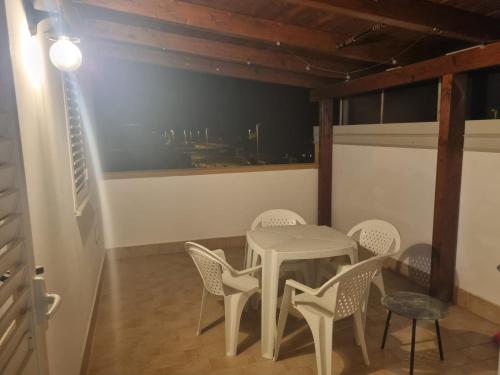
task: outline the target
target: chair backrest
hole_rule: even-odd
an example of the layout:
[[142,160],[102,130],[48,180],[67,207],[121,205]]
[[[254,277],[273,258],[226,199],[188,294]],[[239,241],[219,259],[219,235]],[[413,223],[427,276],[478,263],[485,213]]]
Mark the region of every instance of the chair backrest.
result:
[[220,296],[224,295],[224,287],[222,277],[223,268],[225,268],[224,262],[215,254],[210,250],[199,244],[192,242],[186,242],[184,246],[186,250],[194,262],[197,269],[203,281],[205,289],[212,294]]
[[375,256],[353,266],[339,275],[335,276],[320,287],[322,298],[336,298],[334,315],[336,320],[345,318],[354,314],[360,308],[361,304],[364,300],[373,279],[380,270],[385,260],[389,256]]
[[288,225],[306,224],[306,221],[298,214],[290,210],[284,209],[273,209],[264,212],[257,216],[253,222],[251,226],[251,231],[259,227],[283,226]]
[[348,232],[348,236],[353,237],[358,232],[360,232],[359,237],[359,244],[363,247],[377,255],[382,255],[393,254],[399,252],[401,245],[401,240],[399,232],[391,223],[381,220],[374,219],[364,221],[358,224]]

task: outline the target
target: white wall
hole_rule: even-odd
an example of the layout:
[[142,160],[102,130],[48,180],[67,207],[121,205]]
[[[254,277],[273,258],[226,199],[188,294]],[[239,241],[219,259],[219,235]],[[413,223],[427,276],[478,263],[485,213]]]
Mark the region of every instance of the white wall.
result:
[[91,192],[91,199],[81,217],[76,217],[74,211],[68,142],[60,73],[48,63],[48,41],[44,32],[47,25],[40,25],[36,39],[29,36],[21,0],[7,0],[6,4],[20,127],[35,257],[36,264],[45,266],[48,290],[60,294],[62,298],[61,308],[50,323],[46,336],[50,370],[50,375],[79,375],[82,356],[104,252],[99,236],[99,205],[95,189]]
[[500,305],[500,273],[496,268],[500,263],[500,153],[465,152],[463,170],[457,260],[457,276],[460,287],[480,297]]
[[402,249],[421,243],[431,243],[432,232],[436,163],[436,150],[364,146],[334,145],[333,154],[333,182],[332,201],[333,225],[345,231],[349,230],[355,224],[365,219],[372,218],[379,218],[391,222],[400,230],[402,239]]
[[308,222],[315,223],[317,216],[317,169],[311,169],[201,175],[193,176],[162,177],[104,180],[106,200],[103,204],[107,207],[106,221],[113,227],[106,231],[106,247],[119,247],[210,238],[244,235],[253,220],[260,212],[274,208],[287,208],[300,213]]
[[[392,222],[401,232],[403,250],[412,247],[411,256],[404,261],[416,259],[413,265],[421,269],[429,268],[429,252],[432,239],[433,212],[437,150],[428,149],[344,145],[335,144],[333,148],[333,226],[346,230],[356,223],[369,218],[380,218]],[[500,261],[500,164],[500,153],[465,152],[464,157],[457,264],[457,275],[458,285],[463,289],[475,295],[500,305],[500,274],[495,270]]]

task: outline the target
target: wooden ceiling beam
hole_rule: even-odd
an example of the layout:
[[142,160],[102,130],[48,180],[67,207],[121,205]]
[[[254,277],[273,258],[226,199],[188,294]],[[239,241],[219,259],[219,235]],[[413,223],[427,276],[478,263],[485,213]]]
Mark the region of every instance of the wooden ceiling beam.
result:
[[375,1],[357,0],[285,0],[290,3],[331,13],[346,15],[351,17],[425,33],[430,33],[478,43],[489,42],[500,39],[500,22],[496,19],[461,9],[425,0],[379,0]]
[[336,55],[357,60],[384,63],[391,57],[394,50],[387,52],[377,44],[369,45],[363,49],[352,49],[336,50],[336,44],[346,39],[348,35],[333,33],[310,29],[259,18],[252,17],[217,9],[174,0],[150,0],[146,3],[138,0],[73,0],[73,2],[81,6],[94,7],[137,16],[150,18],[159,21],[228,36],[262,42],[275,46],[279,44],[285,51],[287,47],[316,51],[331,55]]
[[191,55],[186,55],[175,52],[158,50],[149,48],[105,41],[99,41],[95,40],[91,43],[86,42],[90,48],[90,55],[97,59],[104,57],[144,63],[161,66],[231,77],[250,80],[308,88],[320,87],[333,80],[323,78],[304,75],[264,68],[209,59]]
[[382,89],[440,77],[445,74],[462,72],[500,65],[500,42],[496,42],[488,45],[446,55],[413,64],[403,67],[363,77],[347,82],[340,83],[312,91],[311,96],[311,100],[318,100],[322,98],[341,97],[345,97],[359,94]]
[[172,51],[243,64],[261,66],[273,69],[289,71],[297,73],[336,78],[340,79],[345,77],[345,73],[353,67],[344,61],[337,62],[313,58],[305,58],[279,52],[223,42],[205,39],[138,26],[127,25],[113,22],[92,19],[87,21],[85,35],[96,38],[141,45],[149,47]]

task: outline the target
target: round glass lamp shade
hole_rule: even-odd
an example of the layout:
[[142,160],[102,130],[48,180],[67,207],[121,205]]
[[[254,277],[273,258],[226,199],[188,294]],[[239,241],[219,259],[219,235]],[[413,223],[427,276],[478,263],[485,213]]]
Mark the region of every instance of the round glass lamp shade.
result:
[[49,56],[52,63],[55,67],[62,71],[69,72],[75,71],[81,66],[82,60],[82,54],[80,50],[77,45],[72,42],[68,37],[60,37],[50,48],[49,52]]

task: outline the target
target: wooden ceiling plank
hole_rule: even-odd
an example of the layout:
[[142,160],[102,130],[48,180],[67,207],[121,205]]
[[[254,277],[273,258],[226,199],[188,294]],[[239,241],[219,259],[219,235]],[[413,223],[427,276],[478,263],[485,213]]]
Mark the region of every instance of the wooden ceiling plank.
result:
[[480,43],[494,41],[500,39],[500,24],[497,19],[461,9],[424,0],[379,0],[375,1],[357,0],[286,0],[287,2],[331,13],[346,15],[351,17],[389,25],[420,32],[429,33]]
[[175,52],[156,50],[138,46],[102,41],[93,41],[90,54],[97,58],[107,57],[162,66],[180,69],[250,80],[308,88],[320,87],[333,80],[327,79],[258,67],[213,60],[191,55],[186,55]]
[[347,35],[327,32],[286,24],[260,18],[251,17],[226,11],[174,0],[150,0],[146,3],[138,0],[73,0],[77,4],[96,7],[143,17],[146,17],[169,23],[239,38],[265,42],[273,45],[280,44],[285,50],[287,46],[319,51],[324,53],[358,60],[383,63],[392,55],[388,54],[378,46],[369,47],[361,50],[352,51],[348,49],[337,51],[336,44],[346,39]]
[[363,77],[347,82],[341,83],[315,90],[311,94],[312,100],[318,100],[322,98],[337,97],[345,97],[382,89],[440,77],[444,74],[464,72],[488,67],[500,65],[500,42],[496,42],[488,45],[438,57],[399,68]]
[[330,61],[311,58],[304,58],[289,54],[240,45],[188,36],[164,31],[100,20],[87,20],[85,35],[97,38],[142,45],[155,48],[202,56],[204,57],[244,64],[262,66],[274,69],[290,71],[298,73],[329,77],[340,79],[344,77],[346,72],[350,70],[352,66],[343,62]]

